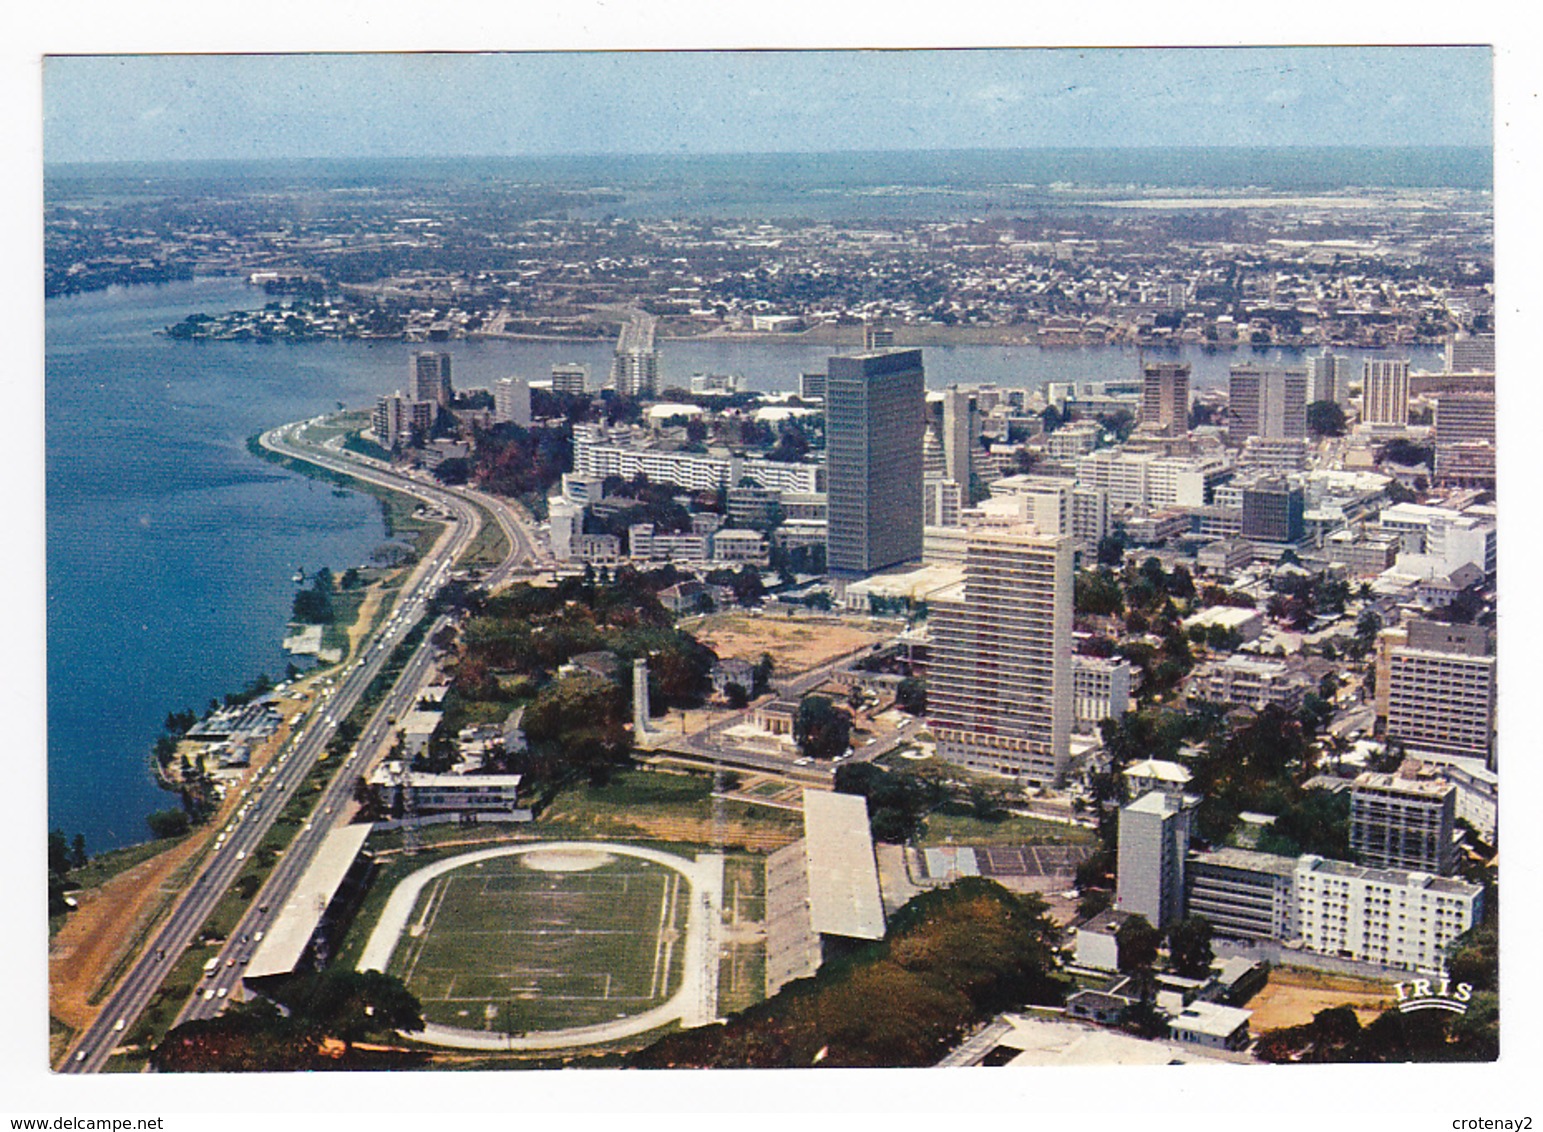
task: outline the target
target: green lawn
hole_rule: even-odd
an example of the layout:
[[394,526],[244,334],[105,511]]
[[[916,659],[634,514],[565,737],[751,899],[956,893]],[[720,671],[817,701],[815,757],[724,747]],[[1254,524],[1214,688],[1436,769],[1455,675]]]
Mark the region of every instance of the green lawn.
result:
[[724,953],[719,966],[719,1013],[723,1015],[738,1013],[765,998],[765,940],[753,928],[765,923],[765,857],[752,854],[731,854],[725,859],[723,922],[722,934]]
[[1096,836],[1092,830],[1031,817],[1008,817],[996,822],[963,815],[934,813],[927,816],[921,843],[925,846],[938,846],[950,843],[977,845],[1063,844],[1072,845],[1091,844]]
[[455,564],[456,568],[494,567],[503,562],[510,552],[510,544],[502,528],[488,510],[479,504],[474,504],[481,517],[482,523],[477,536],[457,560]]
[[438,877],[425,888],[388,966],[422,1002],[425,1018],[431,1022],[497,1033],[560,1029],[598,1023],[641,1012],[668,999],[681,984],[684,931],[691,898],[690,884],[671,869],[634,858],[610,858],[598,866],[580,871],[544,871],[524,854],[471,864]]

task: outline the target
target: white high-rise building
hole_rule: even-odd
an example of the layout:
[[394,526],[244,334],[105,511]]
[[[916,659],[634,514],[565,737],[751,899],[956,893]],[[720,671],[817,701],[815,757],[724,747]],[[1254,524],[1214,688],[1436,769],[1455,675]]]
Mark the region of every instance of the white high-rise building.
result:
[[1153,790],[1123,808],[1119,816],[1115,910],[1144,917],[1152,926],[1162,931],[1183,917],[1185,901],[1185,868],[1189,845],[1191,798]]
[[551,497],[548,503],[550,542],[553,555],[558,561],[567,562],[574,558],[577,541],[583,532],[584,504],[561,497]]
[[974,394],[957,386],[950,386],[942,392],[942,441],[945,465],[945,478],[958,484],[965,503],[969,503],[971,494],[972,456],[979,447],[980,429],[980,418]]
[[499,423],[512,423],[528,427],[531,422],[531,400],[528,380],[513,376],[495,380],[493,388],[495,421]]
[[935,597],[930,604],[933,641],[929,682],[929,717],[940,757],[971,768],[1020,778],[1036,784],[1052,784],[1060,780],[1066,763],[1073,711],[1071,661],[1073,543],[1070,537],[1043,535],[1030,524],[1003,527],[983,527],[969,531],[963,585]]

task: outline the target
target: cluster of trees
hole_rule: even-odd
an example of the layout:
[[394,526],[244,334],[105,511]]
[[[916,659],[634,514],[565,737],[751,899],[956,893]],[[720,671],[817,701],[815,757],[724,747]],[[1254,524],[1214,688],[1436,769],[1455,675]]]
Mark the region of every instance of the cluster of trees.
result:
[[1342,614],[1350,597],[1349,584],[1343,580],[1330,578],[1325,572],[1301,574],[1288,571],[1276,573],[1270,581],[1271,595],[1266,604],[1266,612],[1271,618],[1299,631],[1308,628],[1315,616]]
[[314,574],[310,586],[299,590],[293,599],[292,618],[296,623],[331,625],[335,616],[331,600],[334,589],[334,580],[330,569],[323,567]]
[[84,835],[76,834],[72,840],[62,831],[54,830],[49,832],[47,842],[48,894],[48,915],[53,916],[68,912],[71,908],[65,901],[65,893],[74,886],[70,875],[73,871],[84,867],[88,863]]
[[1078,614],[1108,617],[1123,617],[1124,629],[1134,635],[1154,635],[1161,639],[1158,645],[1135,639],[1114,646],[1110,653],[1121,655],[1141,670],[1143,695],[1162,695],[1176,686],[1194,665],[1190,639],[1182,629],[1182,617],[1196,604],[1196,588],[1190,572],[1180,564],[1168,573],[1156,557],[1149,557],[1139,564],[1127,563],[1118,571],[1107,566],[1078,573],[1074,580],[1074,609]]
[[923,716],[927,709],[927,692],[925,680],[909,676],[901,680],[896,690],[896,705],[913,716]]
[[1222,844],[1242,810],[1278,815],[1278,823],[1285,822],[1274,834],[1281,849],[1296,845],[1300,850],[1343,859],[1348,841],[1348,805],[1313,797],[1296,783],[1312,766],[1311,732],[1296,715],[1270,704],[1246,723],[1230,729],[1218,727],[1192,764],[1191,790],[1203,797],[1196,816],[1197,833],[1212,844]]
[[787,984],[777,995],[723,1024],[671,1034],[632,1057],[638,1067],[919,1067],[932,1065],[975,1025],[1005,1009],[1031,1004],[1059,1004],[1067,988],[1058,972],[1055,952],[1056,930],[1038,896],[1018,896],[983,878],[966,878],[951,886],[918,896],[892,917],[885,939],[828,961],[814,977]]
[[1419,445],[1405,438],[1394,438],[1379,448],[1376,454],[1377,464],[1392,463],[1407,467],[1427,466],[1432,468],[1434,460],[1434,448],[1429,445]]
[[1499,1003],[1496,995],[1476,995],[1464,1014],[1455,1016],[1445,1011],[1429,1010],[1401,1014],[1395,1009],[1388,1010],[1363,1027],[1354,1009],[1347,1005],[1318,1012],[1310,1023],[1267,1032],[1258,1039],[1254,1054],[1262,1061],[1280,1063],[1394,1063],[1417,1062],[1486,1062],[1499,1058]]
[[[393,1040],[397,1031],[414,1032],[424,1027],[420,1003],[397,978],[376,971],[358,972],[339,967],[295,976],[270,991],[284,1011],[264,999],[233,1005],[216,1018],[186,1022],[170,1031],[151,1053],[151,1065],[160,1072],[273,1072],[330,1069],[386,1068],[426,1061],[426,1055],[412,1055],[399,1050],[384,1058],[373,1052],[361,1057],[354,1044],[370,1039]],[[329,1040],[344,1044],[341,1057],[325,1052]]]
[[803,698],[793,720],[793,737],[803,755],[810,758],[830,760],[845,753],[848,748],[853,721],[851,713],[847,709],[838,707],[826,696],[810,695]]
[[871,833],[875,839],[895,844],[906,843],[921,834],[926,816],[948,796],[946,790],[936,781],[919,775],[886,769],[873,763],[851,762],[838,768],[833,782],[836,792],[860,795],[867,800]]
[[544,515],[544,502],[549,488],[558,482],[564,473],[572,470],[573,451],[571,426],[566,423],[558,426],[525,428],[512,423],[499,423],[489,429],[475,431],[472,478],[486,490],[517,499],[541,509],[538,513]]
[[1310,403],[1306,408],[1306,424],[1311,433],[1318,438],[1343,436],[1346,428],[1346,416],[1342,408],[1334,401],[1323,400]]
[[[641,657],[649,661],[650,699],[655,710],[699,704],[710,691],[714,653],[693,636],[673,626],[674,616],[658,602],[657,591],[672,583],[673,568],[644,575],[624,566],[605,579],[591,569],[583,577],[562,579],[554,588],[518,584],[493,597],[467,596],[467,620],[454,645],[458,658],[441,728],[451,735],[470,720],[496,717],[527,700],[524,727],[530,748],[522,755],[508,755],[497,768],[526,773],[533,781],[557,785],[581,776],[599,782],[630,758],[631,661]],[[616,680],[589,673],[556,678],[556,669],[577,655],[605,651],[617,655]]]

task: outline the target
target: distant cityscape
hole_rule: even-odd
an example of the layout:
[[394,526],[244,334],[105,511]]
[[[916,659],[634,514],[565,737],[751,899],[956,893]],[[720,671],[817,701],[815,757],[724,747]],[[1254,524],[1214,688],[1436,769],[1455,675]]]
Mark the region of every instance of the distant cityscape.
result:
[[[271,426],[248,444],[255,457],[381,497],[400,553],[297,578],[289,673],[168,723],[156,751],[158,781],[179,800],[152,830],[202,853],[174,909],[150,918],[109,978],[92,906],[148,911],[59,836],[52,974],[61,1071],[156,1070],[442,1067],[474,1050],[488,1068],[625,1062],[642,1066],[1161,1064],[1494,1059],[1497,1055],[1496,344],[1489,194],[1465,189],[1276,193],[1085,189],[1022,217],[753,222],[605,217],[610,187],[390,183],[213,196],[56,193],[45,210],[48,295],[221,274],[266,290],[261,309],[195,312],[156,330],[172,344],[367,339],[400,343],[407,364],[374,401]],[[927,384],[928,351],[963,344],[1139,347],[1124,378]],[[692,337],[825,347],[824,371],[790,374],[782,392],[751,391],[741,373],[668,374],[660,344]],[[457,351],[499,340],[614,341],[610,369],[570,361],[469,385]],[[1175,346],[1228,352],[1226,385],[1203,388]],[[902,978],[893,955],[908,946],[937,957],[930,997]],[[371,1005],[370,1023],[344,1022],[337,997]],[[853,998],[862,980],[894,1010]]]

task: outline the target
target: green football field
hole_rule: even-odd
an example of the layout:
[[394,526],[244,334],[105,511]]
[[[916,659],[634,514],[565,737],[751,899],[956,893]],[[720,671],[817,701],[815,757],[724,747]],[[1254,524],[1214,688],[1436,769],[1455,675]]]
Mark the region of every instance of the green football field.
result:
[[[421,1001],[426,1021],[468,1029],[517,1034],[594,1024],[638,1013],[666,1000],[680,987],[690,885],[678,872],[641,859],[609,856],[599,867],[570,871],[574,859],[522,853],[471,864],[433,879],[422,892],[388,966]],[[556,860],[558,869],[539,868]]]

